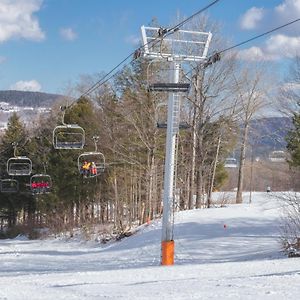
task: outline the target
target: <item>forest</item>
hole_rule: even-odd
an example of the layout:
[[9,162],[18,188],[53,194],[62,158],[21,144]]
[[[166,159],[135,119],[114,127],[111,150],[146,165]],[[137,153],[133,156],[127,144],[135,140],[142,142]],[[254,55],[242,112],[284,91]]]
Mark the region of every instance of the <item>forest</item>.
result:
[[[133,226],[161,216],[163,210],[162,199],[163,190],[166,138],[165,122],[168,93],[149,91],[149,84],[155,82],[166,82],[170,72],[170,64],[166,61],[154,62],[142,56],[135,56],[133,60],[119,71],[111,80],[102,84],[89,95],[82,93],[98,79],[92,76],[86,78],[75,87],[81,95],[78,99],[70,102],[70,97],[56,101],[49,116],[40,119],[35,127],[25,127],[16,112],[10,117],[8,127],[0,139],[0,166],[2,183],[8,181],[13,189],[6,191],[3,183],[0,203],[1,231],[2,236],[12,236],[23,233],[35,238],[44,227],[51,233],[70,232],[75,228],[91,228],[97,225],[104,230],[121,234],[127,231]],[[260,64],[256,66],[240,61],[234,52],[223,53],[221,59],[212,63],[194,62],[186,62],[180,71],[180,82],[189,84],[189,92],[180,94],[180,126],[176,136],[174,196],[172,206],[173,211],[197,208],[209,208],[212,204],[212,192],[221,188],[229,175],[224,166],[226,159],[237,146],[239,150],[239,168],[236,203],[242,203],[243,180],[247,141],[251,122],[260,110],[266,107],[274,95],[269,93],[273,78],[267,66]],[[55,149],[55,129],[68,124],[74,124],[83,129],[85,141],[84,149]],[[10,158],[29,158],[32,163],[32,174],[23,176],[8,176],[8,164]],[[95,160],[100,160],[101,167],[97,176],[87,176],[81,171],[82,163],[79,158],[83,153],[101,153],[101,157],[95,155]],[[34,193],[32,189],[31,175],[47,174],[47,191]],[[213,54],[224,42],[215,28],[211,50]]]

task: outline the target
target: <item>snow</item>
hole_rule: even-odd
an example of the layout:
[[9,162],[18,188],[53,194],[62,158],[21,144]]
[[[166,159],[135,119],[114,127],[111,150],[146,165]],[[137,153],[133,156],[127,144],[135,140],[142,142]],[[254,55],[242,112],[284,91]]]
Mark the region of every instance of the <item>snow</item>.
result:
[[160,253],[161,221],[154,221],[148,226],[144,226],[134,235],[117,242],[104,245],[98,243],[57,239],[35,240],[28,240],[21,237],[13,240],[0,240],[0,299],[56,299],[215,299],[300,299],[300,258],[288,258],[281,252],[279,239],[280,221],[282,214],[282,204],[273,193],[253,193],[251,205],[249,202],[249,195],[244,196],[244,204],[208,209],[185,211],[176,213],[174,230],[175,250],[175,266],[160,266]]

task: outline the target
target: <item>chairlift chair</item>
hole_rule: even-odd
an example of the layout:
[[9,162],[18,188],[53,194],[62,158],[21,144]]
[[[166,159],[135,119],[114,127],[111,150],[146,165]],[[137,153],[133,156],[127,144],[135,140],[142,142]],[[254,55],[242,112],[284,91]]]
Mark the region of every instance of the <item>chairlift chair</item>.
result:
[[46,174],[35,174],[31,176],[30,181],[30,188],[33,195],[42,194],[46,194],[51,192],[52,187],[52,183],[51,176]]
[[225,161],[224,167],[227,168],[236,168],[237,166],[237,160],[235,158],[231,157],[229,159],[228,157]]
[[7,171],[8,175],[13,176],[28,176],[31,174],[32,170],[32,162],[28,157],[24,156],[14,156],[16,157],[9,158],[7,162]]
[[0,189],[1,193],[17,193],[19,190],[19,182],[17,180],[13,179],[1,179],[0,182]]
[[[147,81],[148,91],[151,92],[165,92],[182,93],[186,93],[189,91],[190,85],[189,83],[185,83],[179,82],[176,83],[172,82],[165,82],[165,78],[169,78],[170,76],[171,69],[162,69],[161,66],[161,60],[153,60],[148,64],[147,69]],[[158,63],[158,67],[156,66]]]
[[[167,129],[167,103],[161,103],[157,105],[156,110],[156,127],[160,129]],[[191,127],[189,123],[185,121],[180,121],[179,124],[179,129],[188,129]]]
[[53,131],[53,145],[55,149],[83,149],[85,142],[85,132],[83,128],[75,124],[63,124],[65,125],[60,125],[55,127]]
[[99,137],[95,136],[93,136],[93,138],[95,146],[95,151],[91,152],[85,152],[78,156],[78,170],[81,175],[85,178],[92,178],[100,175],[104,172],[105,168],[105,158],[104,154],[98,151],[97,150],[97,144]]
[[280,150],[274,150],[276,151],[272,151],[269,155],[269,160],[272,162],[278,163],[279,162],[285,162],[286,160],[286,153],[284,151]]
[[[92,178],[100,175],[104,172],[105,168],[105,158],[102,152],[86,152],[79,155],[78,160],[78,172],[86,178]],[[86,162],[89,165],[88,169],[84,169],[83,167]],[[94,170],[92,164],[92,163],[94,163]]]
[[62,120],[62,125],[59,125],[54,128],[53,133],[53,145],[55,149],[69,149],[67,150],[76,149],[83,149],[85,142],[85,132],[83,128],[76,124],[67,124],[64,122],[65,112],[67,108],[66,106],[62,106],[61,109],[63,111]]

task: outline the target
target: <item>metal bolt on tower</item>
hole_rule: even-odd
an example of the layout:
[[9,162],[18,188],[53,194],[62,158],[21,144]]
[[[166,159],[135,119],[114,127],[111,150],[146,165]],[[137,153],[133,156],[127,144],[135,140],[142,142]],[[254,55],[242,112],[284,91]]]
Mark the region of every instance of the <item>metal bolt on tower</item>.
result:
[[170,70],[174,70],[169,83],[156,83],[149,86],[149,91],[168,92],[169,94],[168,101],[166,147],[164,174],[163,214],[162,224],[161,265],[174,265],[174,249],[172,211],[174,196],[174,182],[175,160],[176,137],[179,130],[179,124],[180,118],[179,113],[180,101],[180,97],[179,93],[188,92],[189,88],[189,84],[179,82],[179,78],[181,63],[185,61],[201,61],[206,59],[207,54],[210,41],[212,36],[210,32],[204,32],[181,30],[175,29],[171,31],[165,30],[161,28],[149,27],[142,26],[141,29],[144,47],[144,56],[158,60],[166,60],[172,63]]

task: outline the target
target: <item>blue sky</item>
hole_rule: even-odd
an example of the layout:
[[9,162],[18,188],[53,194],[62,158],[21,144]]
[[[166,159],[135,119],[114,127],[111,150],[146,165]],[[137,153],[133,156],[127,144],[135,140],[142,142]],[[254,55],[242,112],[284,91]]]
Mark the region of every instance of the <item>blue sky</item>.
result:
[[[211,2],[207,0],[153,0],[149,1],[133,0],[30,0],[0,0],[0,90],[12,89],[40,91],[54,93],[63,93],[68,83],[74,83],[79,79],[80,75],[97,73],[110,70],[137,47],[136,42],[140,36],[140,26],[148,24],[154,16],[162,26],[166,27],[172,23],[179,11],[182,16],[189,16]],[[221,0],[211,8],[207,12],[212,19],[222,24],[224,36],[236,43],[289,21],[300,17],[300,0]],[[240,49],[240,58],[248,60],[261,59],[279,63],[285,58],[291,58],[300,48],[300,22],[291,27],[259,40]]]

